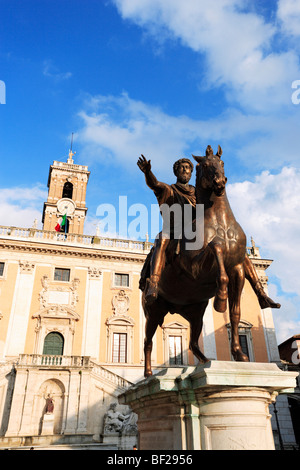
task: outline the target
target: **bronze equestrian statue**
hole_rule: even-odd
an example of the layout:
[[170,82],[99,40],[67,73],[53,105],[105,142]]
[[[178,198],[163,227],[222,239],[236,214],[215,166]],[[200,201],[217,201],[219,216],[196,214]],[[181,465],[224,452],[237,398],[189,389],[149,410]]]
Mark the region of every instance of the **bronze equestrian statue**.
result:
[[194,167],[189,159],[181,159],[175,163],[173,169],[178,181],[173,186],[157,181],[151,170],[151,163],[142,155],[137,164],[144,173],[147,185],[155,192],[159,205],[190,204],[194,209],[198,203],[204,205],[204,238],[202,247],[196,250],[186,249],[186,239],[183,232],[181,240],[175,239],[171,224],[169,238],[164,238],[160,232],[146,260],[141,274],[140,287],[143,292],[142,301],[146,320],[144,349],[145,357],[145,377],[152,375],[151,364],[152,339],[158,326],[162,326],[166,313],[178,313],[189,321],[191,330],[189,347],[201,363],[209,361],[199,349],[198,340],[202,330],[204,313],[210,298],[214,298],[214,309],[220,312],[225,312],[228,300],[232,333],[231,338],[231,353],[236,361],[249,361],[248,357],[243,353],[239,342],[238,327],[240,319],[240,298],[246,277],[249,281],[258,298],[261,308],[280,308],[280,304],[276,303],[266,295],[252,263],[246,254],[246,236],[232,213],[226,194],[225,186],[227,181],[224,172],[224,164],[221,159],[222,151],[220,145],[215,156],[212,148],[208,145],[205,158],[193,156],[198,163],[196,169],[196,188],[188,184]]

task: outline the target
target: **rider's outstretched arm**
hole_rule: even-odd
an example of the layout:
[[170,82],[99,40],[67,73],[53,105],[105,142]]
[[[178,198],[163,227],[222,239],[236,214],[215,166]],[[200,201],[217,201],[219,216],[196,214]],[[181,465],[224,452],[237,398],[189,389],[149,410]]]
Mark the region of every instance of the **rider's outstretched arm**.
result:
[[137,163],[137,164],[141,170],[145,175],[146,185],[147,183],[148,187],[154,191],[159,191],[159,190],[164,188],[165,184],[161,182],[159,182],[153,173],[151,169],[151,160],[148,161],[142,154]]

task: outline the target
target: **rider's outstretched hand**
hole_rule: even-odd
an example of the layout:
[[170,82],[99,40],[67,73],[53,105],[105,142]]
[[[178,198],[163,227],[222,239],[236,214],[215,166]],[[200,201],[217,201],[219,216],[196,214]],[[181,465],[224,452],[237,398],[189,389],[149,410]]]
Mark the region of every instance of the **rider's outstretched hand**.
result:
[[151,167],[151,160],[148,161],[144,156],[145,155],[141,155],[141,156],[138,161],[137,164],[140,169],[143,173],[146,173],[150,171]]

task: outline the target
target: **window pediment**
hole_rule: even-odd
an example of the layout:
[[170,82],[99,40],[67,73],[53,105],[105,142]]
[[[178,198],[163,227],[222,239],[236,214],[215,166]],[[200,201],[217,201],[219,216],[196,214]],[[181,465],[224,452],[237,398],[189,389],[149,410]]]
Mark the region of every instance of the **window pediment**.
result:
[[113,315],[106,320],[106,324],[109,325],[129,326],[134,326],[135,324],[134,320],[129,316],[122,315],[122,316]]
[[78,321],[80,319],[80,315],[72,309],[67,306],[58,305],[54,305],[48,307],[41,310],[35,314],[34,314],[32,318],[47,319],[53,318],[58,319],[66,319]]
[[188,326],[176,321],[175,322],[171,322],[167,324],[163,324],[162,328],[175,329],[188,329]]
[[[245,320],[240,320],[238,327],[240,329],[244,328],[245,329],[250,329],[254,326],[251,323]],[[226,327],[230,329],[232,324],[228,323],[227,322]]]

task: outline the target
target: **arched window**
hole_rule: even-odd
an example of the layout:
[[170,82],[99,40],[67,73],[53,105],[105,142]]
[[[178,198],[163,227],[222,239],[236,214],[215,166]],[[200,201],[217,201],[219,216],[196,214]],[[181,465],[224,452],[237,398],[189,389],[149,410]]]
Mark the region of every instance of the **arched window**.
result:
[[70,182],[66,182],[64,185],[62,194],[62,198],[67,198],[72,199],[73,191],[73,184]]
[[64,338],[63,337],[60,333],[54,332],[50,332],[46,337],[44,341],[43,355],[63,355],[64,342]]

